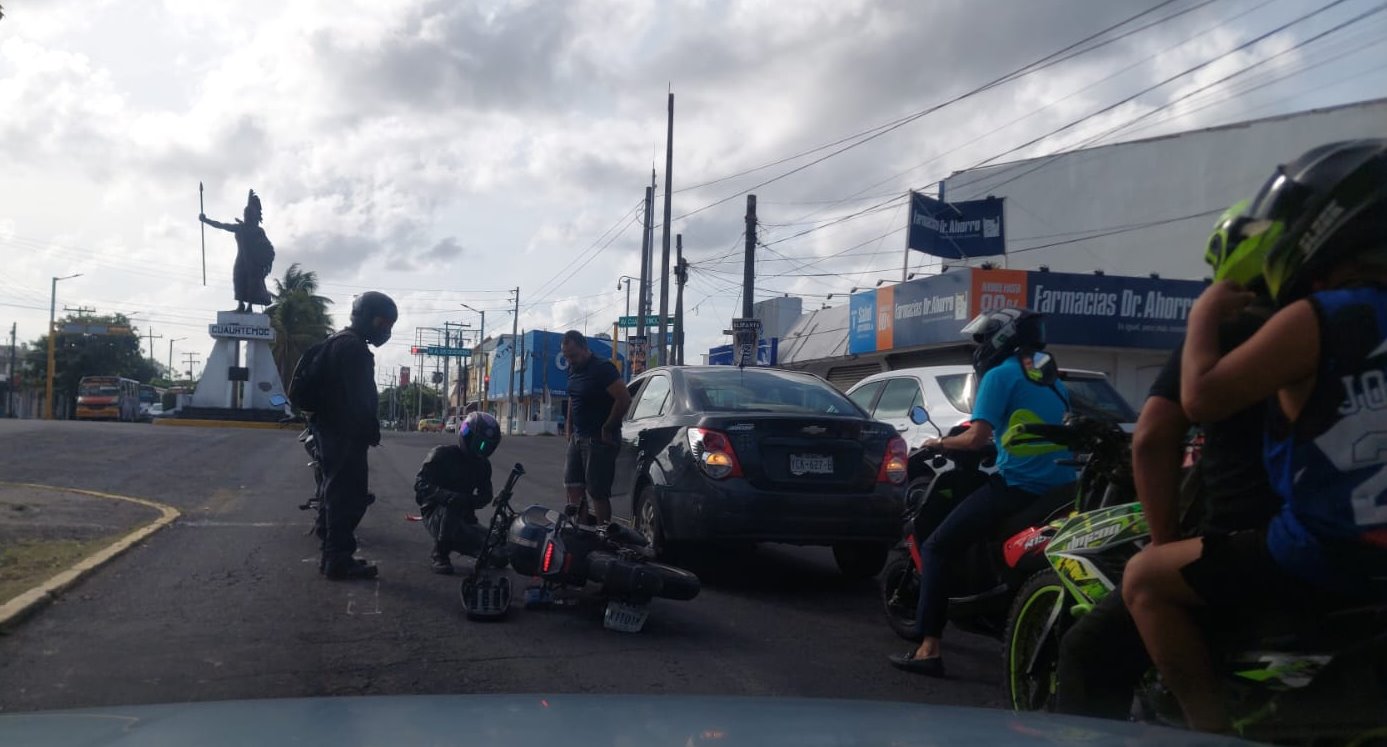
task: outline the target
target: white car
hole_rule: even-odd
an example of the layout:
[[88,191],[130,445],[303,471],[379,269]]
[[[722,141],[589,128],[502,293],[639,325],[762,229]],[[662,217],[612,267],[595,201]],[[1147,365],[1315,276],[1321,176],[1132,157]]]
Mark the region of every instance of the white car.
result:
[[[912,449],[970,418],[976,384],[973,368],[968,365],[941,365],[885,371],[865,378],[847,390],[847,395],[875,419],[893,425]],[[1102,417],[1126,424],[1135,423],[1136,413],[1101,372],[1060,368],[1060,375],[1070,395],[1073,411],[1079,414]],[[929,416],[929,422],[915,425],[908,414],[915,404],[924,407]]]
[[458,416],[452,415],[447,418],[444,427],[445,432],[452,433],[457,431],[459,420]]

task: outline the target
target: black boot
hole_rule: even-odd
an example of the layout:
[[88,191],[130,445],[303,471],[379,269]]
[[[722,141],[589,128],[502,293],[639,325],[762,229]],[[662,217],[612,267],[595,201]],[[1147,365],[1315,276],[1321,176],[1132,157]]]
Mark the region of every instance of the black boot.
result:
[[442,575],[453,575],[455,570],[451,562],[449,549],[444,543],[437,543],[431,555],[431,568],[434,573]]
[[328,579],[337,580],[352,580],[377,578],[378,572],[378,567],[360,559],[348,557],[344,558],[330,558],[325,560],[323,564],[323,573]]

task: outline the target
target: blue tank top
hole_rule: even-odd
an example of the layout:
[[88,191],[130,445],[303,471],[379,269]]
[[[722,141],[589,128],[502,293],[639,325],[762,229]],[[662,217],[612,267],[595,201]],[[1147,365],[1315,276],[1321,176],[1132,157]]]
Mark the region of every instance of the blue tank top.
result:
[[1268,528],[1268,551],[1285,570],[1316,585],[1353,596],[1387,599],[1387,289],[1374,286],[1313,293],[1309,299],[1318,317],[1321,350],[1315,388],[1295,424],[1288,423],[1278,407],[1270,407],[1265,452],[1267,470],[1274,489],[1286,502]]

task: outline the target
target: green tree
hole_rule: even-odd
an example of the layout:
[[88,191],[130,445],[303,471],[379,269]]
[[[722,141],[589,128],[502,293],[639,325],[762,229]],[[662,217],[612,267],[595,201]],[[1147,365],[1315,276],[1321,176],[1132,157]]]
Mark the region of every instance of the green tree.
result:
[[[80,379],[85,376],[121,376],[145,383],[151,381],[162,368],[143,355],[137,329],[131,328],[129,319],[123,314],[96,316],[67,316],[57,322],[59,334],[56,339],[54,389],[55,411],[74,409],[61,403],[74,403]],[[47,367],[48,335],[44,335],[31,344],[26,354],[26,368],[38,375],[34,383],[42,390]],[[128,328],[128,332],[104,335],[94,335],[62,332],[64,324],[77,323],[89,326],[107,325]]]
[[272,349],[282,382],[287,386],[298,359],[308,347],[330,335],[333,330],[333,320],[327,308],[333,301],[317,294],[319,287],[316,272],[303,270],[297,262],[287,268],[282,278],[275,278],[275,303],[266,309],[276,333]]
[[[420,417],[441,417],[442,407],[442,398],[437,391],[427,386],[422,386],[417,382],[412,382],[404,387],[387,387],[379,395],[378,417],[383,420],[390,420],[392,413],[392,401],[394,417],[404,420],[406,428],[411,429],[415,428]],[[421,388],[422,392],[423,416],[419,409]]]

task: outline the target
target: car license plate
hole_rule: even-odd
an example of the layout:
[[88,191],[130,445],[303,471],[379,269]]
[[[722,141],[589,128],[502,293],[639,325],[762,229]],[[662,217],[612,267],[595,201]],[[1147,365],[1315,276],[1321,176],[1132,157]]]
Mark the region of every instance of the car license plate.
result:
[[796,476],[808,474],[832,474],[834,470],[833,459],[831,455],[810,454],[790,454],[790,472]]

